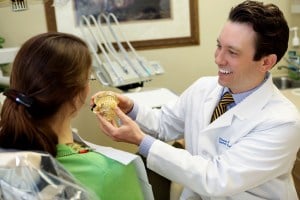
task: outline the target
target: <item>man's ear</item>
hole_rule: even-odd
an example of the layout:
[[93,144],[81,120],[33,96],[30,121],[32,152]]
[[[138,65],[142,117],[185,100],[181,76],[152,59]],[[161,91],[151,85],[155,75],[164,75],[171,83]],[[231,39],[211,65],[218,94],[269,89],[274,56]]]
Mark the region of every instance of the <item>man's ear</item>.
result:
[[267,71],[271,70],[276,63],[277,62],[277,58],[276,54],[271,54],[262,58],[264,60],[262,60],[263,62],[261,68],[261,69],[263,72],[267,72]]

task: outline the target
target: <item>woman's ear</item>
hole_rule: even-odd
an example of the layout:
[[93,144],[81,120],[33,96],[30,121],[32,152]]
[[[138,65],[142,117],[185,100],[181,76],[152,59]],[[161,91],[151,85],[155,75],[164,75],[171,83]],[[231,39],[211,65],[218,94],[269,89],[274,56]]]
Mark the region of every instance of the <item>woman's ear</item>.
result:
[[275,65],[277,61],[277,57],[276,54],[271,54],[269,55],[264,57],[263,59],[263,63],[261,68],[262,72],[266,72],[272,69],[274,65]]

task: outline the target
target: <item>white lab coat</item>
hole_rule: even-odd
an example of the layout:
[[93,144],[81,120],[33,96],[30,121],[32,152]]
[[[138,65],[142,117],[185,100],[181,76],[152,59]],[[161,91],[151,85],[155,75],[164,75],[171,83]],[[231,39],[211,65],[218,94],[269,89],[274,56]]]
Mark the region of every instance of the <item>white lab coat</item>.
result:
[[150,134],[163,140],[173,140],[184,136],[186,144],[186,150],[175,148],[157,139],[151,147],[147,159],[147,167],[168,178],[185,186],[181,199],[240,200],[276,199],[287,200],[297,200],[297,196],[291,174],[292,169],[300,143],[300,136],[299,113],[296,107],[286,98],[279,91],[272,82],[273,77],[269,76],[268,80],[259,88],[240,103],[228,111],[210,124],[210,119],[213,111],[218,102],[223,88],[217,83],[217,77],[206,77],[198,80],[184,92],[176,102],[171,102],[160,110],[152,110],[140,105],[136,120],[143,130]]

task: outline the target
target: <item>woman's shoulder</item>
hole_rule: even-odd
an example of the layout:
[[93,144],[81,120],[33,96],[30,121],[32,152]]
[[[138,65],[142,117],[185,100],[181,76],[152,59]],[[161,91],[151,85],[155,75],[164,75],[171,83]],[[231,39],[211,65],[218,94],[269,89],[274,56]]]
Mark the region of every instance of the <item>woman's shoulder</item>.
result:
[[57,147],[57,154],[56,158],[62,163],[67,162],[73,162],[76,166],[76,162],[77,164],[86,165],[93,165],[103,169],[103,168],[107,168],[107,170],[113,170],[125,168],[128,166],[114,159],[95,151],[92,149],[88,147],[75,148],[72,146],[64,144],[58,144]]
[[[75,151],[66,145],[59,145],[57,149],[60,151],[63,150],[73,154],[66,155],[60,154],[57,158],[62,165],[70,172],[84,185],[97,193],[101,198],[106,199],[120,199],[121,196],[127,196],[123,199],[129,199],[133,196],[130,191],[136,191],[138,199],[143,199],[135,167],[133,163],[125,164],[93,150],[94,149],[89,149],[89,151],[80,153]],[[115,194],[112,190],[112,188],[117,185],[119,189],[120,188],[124,188]]]

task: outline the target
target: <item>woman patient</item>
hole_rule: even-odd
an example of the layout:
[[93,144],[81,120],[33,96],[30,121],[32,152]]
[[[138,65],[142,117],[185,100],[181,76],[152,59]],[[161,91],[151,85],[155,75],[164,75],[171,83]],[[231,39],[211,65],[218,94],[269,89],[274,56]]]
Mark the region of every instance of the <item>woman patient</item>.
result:
[[4,103],[1,111],[0,130],[0,147],[3,148],[37,151],[45,151],[56,157],[59,162],[84,186],[88,189],[95,192],[100,199],[108,200],[125,199],[135,200],[143,199],[142,191],[135,168],[133,164],[125,165],[118,162],[92,150],[81,144],[74,141],[71,126],[71,120],[76,116],[78,112],[84,104],[90,89],[89,81],[92,59],[87,46],[80,38],[69,34],[61,33],[45,33],[33,37],[24,43],[21,47],[14,61],[10,78],[10,88],[3,93],[7,97]]

